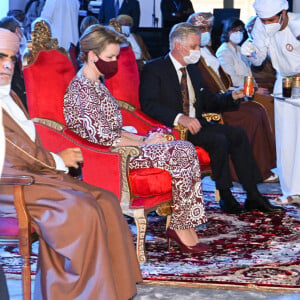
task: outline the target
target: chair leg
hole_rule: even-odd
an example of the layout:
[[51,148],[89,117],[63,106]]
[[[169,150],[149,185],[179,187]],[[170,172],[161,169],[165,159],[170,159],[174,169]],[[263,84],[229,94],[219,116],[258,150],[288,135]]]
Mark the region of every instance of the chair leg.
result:
[[215,199],[218,203],[220,200],[220,193],[218,189],[215,189]]
[[25,257],[24,260],[22,270],[22,277],[23,295],[23,300],[30,300],[31,298],[31,272],[30,261],[30,257]]
[[171,215],[168,215],[166,221],[166,230],[167,230],[171,221]]
[[144,209],[135,209],[134,212],[134,218],[137,228],[137,234],[136,249],[138,261],[141,263],[146,261],[145,248],[145,238],[147,226],[147,217],[146,217]]

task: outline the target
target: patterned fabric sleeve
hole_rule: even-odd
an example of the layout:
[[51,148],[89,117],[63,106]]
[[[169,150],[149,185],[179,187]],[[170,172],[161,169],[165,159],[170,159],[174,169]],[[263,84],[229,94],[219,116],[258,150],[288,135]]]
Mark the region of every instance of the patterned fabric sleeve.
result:
[[64,99],[64,114],[66,123],[69,128],[80,136],[94,143],[106,146],[115,146],[119,141],[121,137],[122,123],[122,119],[118,104],[116,100],[111,95],[104,85],[99,82],[95,83],[82,76],[74,77],[67,90]]

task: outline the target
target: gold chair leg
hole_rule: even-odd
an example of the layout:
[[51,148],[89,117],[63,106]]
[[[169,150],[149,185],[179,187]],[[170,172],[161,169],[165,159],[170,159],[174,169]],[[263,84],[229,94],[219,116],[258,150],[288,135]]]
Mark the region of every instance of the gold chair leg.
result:
[[138,261],[141,263],[146,261],[145,248],[145,238],[147,226],[147,217],[146,217],[144,209],[135,209],[134,212],[134,218],[136,225],[137,229],[137,233],[136,250]]
[[218,189],[215,189],[215,199],[218,203],[220,200],[220,194]]

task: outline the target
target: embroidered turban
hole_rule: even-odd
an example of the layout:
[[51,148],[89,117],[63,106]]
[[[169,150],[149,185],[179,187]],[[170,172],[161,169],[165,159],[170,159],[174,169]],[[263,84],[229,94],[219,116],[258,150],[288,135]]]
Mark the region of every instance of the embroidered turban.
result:
[[260,18],[269,18],[274,16],[283,10],[287,10],[289,6],[288,1],[286,0],[256,0],[253,5],[254,8],[257,14]]
[[194,26],[202,26],[209,25],[211,26],[213,22],[214,17],[213,16],[210,12],[206,13],[195,13],[189,16],[187,22]]
[[16,53],[18,52],[19,48],[19,37],[14,33],[6,29],[2,28],[0,28],[0,49],[8,49],[13,51]]

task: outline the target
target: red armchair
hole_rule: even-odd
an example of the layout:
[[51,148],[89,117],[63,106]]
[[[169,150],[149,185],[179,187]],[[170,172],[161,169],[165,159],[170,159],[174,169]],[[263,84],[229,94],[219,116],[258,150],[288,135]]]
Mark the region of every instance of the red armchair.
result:
[[[124,126],[134,126],[137,130],[139,134],[147,134],[152,128],[164,126],[162,124],[143,113],[140,108],[139,95],[139,86],[140,82],[139,75],[134,53],[130,47],[122,47],[120,53],[118,60],[118,72],[113,76],[105,80],[105,84],[114,97],[119,100],[119,104],[121,108]],[[196,147],[197,152],[201,168],[202,174],[206,175],[211,173],[209,154],[201,147]],[[186,139],[186,130],[182,127],[173,128],[173,134],[176,139]],[[214,118],[216,114],[207,114],[207,118]]]
[[[138,147],[127,147],[113,148],[100,146],[89,142],[81,138],[65,127],[63,112],[63,97],[68,84],[75,75],[74,67],[63,49],[59,48],[56,43],[44,29],[45,24],[41,21],[32,33],[33,39],[31,51],[26,58],[26,64],[23,69],[30,117],[36,121],[36,127],[44,146],[55,153],[67,147],[80,147],[83,153],[84,161],[82,170],[83,180],[91,184],[104,188],[113,192],[119,197],[123,213],[134,218],[137,225],[137,242],[136,246],[138,258],[141,262],[146,260],[144,242],[147,223],[147,213],[160,207],[160,212],[165,215],[170,214],[170,209],[161,209],[161,204],[168,203],[172,198],[170,173],[160,169],[144,169],[129,171],[128,166],[129,156],[139,155]],[[44,35],[40,33],[39,28],[43,29]]]

